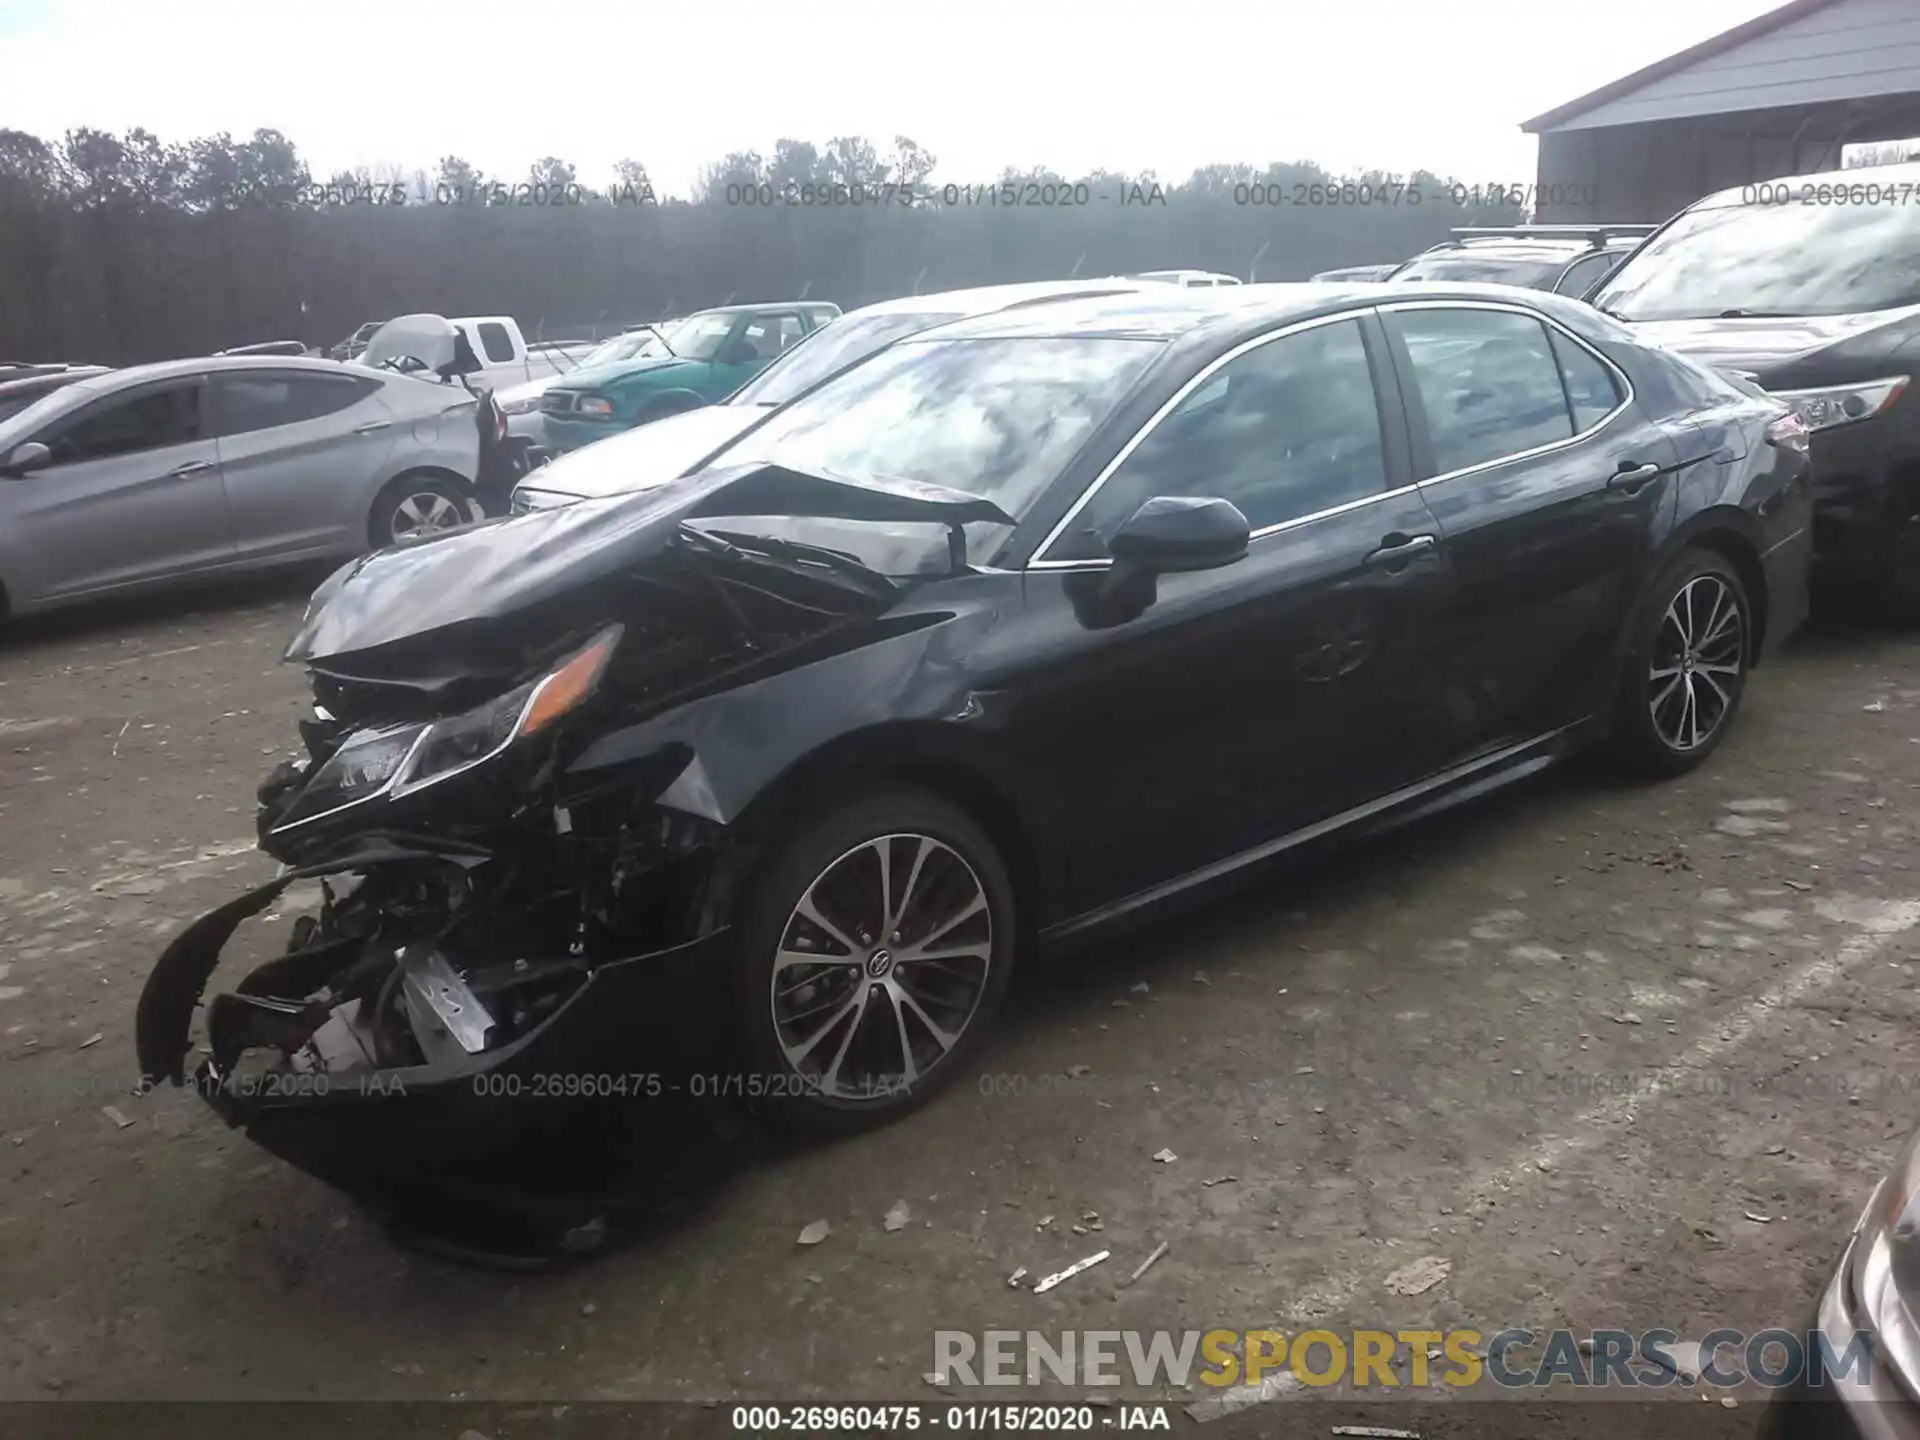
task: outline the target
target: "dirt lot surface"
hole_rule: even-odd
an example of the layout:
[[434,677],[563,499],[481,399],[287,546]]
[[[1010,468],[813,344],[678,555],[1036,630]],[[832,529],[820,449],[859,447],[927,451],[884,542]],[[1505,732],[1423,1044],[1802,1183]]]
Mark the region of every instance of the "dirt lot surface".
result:
[[[881,1398],[946,1404],[928,1380],[935,1329],[1530,1328],[1753,1329],[1799,1322],[1868,1191],[1920,1114],[1914,965],[1920,961],[1920,642],[1881,631],[1816,629],[1757,675],[1733,739],[1703,771],[1666,787],[1626,788],[1571,772],[1267,882],[1242,897],[1025,977],[983,1067],[902,1125],[840,1145],[762,1150],[676,1218],[585,1264],[547,1276],[486,1273],[400,1248],[337,1195],[255,1149],[184,1091],[132,1099],[134,999],[159,948],[186,920],[273,871],[251,848],[252,785],[292,741],[305,683],[277,659],[305,591],[298,585],[24,628],[0,648],[0,1399],[588,1401]],[[1205,1427],[1204,1434],[1327,1433],[1323,1401],[1293,1397]],[[1750,1395],[1737,1408],[1665,1402],[1703,1433],[1742,1433],[1758,1410]],[[1041,1275],[1103,1248],[1111,1259],[1042,1296],[1007,1286],[1016,1267]],[[1445,1279],[1417,1296],[1394,1293],[1388,1275],[1429,1255],[1451,1262]],[[1602,1433],[1598,1400],[1513,1433]],[[1181,1428],[1201,1386],[1158,1395]],[[1120,1284],[1163,1241],[1170,1248],[1138,1284]],[[805,1249],[796,1234],[818,1218],[833,1232]]]

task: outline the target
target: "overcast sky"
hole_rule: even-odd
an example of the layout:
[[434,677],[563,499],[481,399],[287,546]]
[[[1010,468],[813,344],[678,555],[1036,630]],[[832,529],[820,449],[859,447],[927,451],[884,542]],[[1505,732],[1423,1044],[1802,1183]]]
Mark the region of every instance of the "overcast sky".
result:
[[1479,184],[1531,181],[1535,142],[1518,131],[1522,120],[1771,8],[1765,0],[1614,0],[1586,9],[1553,0],[1182,0],[1181,4],[1072,0],[444,0],[0,0],[0,123],[54,138],[70,126],[147,127],[166,139],[271,126],[291,136],[318,175],[365,165],[430,166],[452,152],[493,173],[514,174],[548,152],[574,161],[583,182],[602,183],[622,155],[643,160],[661,192],[684,191],[700,165],[736,148],[769,151],[775,138],[864,134],[883,148],[902,132],[937,155],[941,180],[992,178],[1004,165],[1154,170],[1172,180],[1207,162],[1316,159],[1337,172],[1425,167]]

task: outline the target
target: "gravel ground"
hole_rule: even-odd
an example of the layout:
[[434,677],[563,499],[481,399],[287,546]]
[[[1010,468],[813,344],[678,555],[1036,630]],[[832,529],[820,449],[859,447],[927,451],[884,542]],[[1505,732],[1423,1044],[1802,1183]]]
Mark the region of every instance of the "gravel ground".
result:
[[[1755,1330],[1799,1321],[1867,1192],[1920,1114],[1913,968],[1919,957],[1920,642],[1893,633],[1827,627],[1802,636],[1756,678],[1734,736],[1705,770],[1668,786],[1629,788],[1571,769],[1387,841],[1328,856],[1224,903],[1024,976],[982,1068],[901,1125],[831,1147],[764,1148],[630,1243],[556,1275],[482,1273],[400,1248],[334,1193],[249,1146],[182,1091],[131,1099],[133,1005],[149,965],[180,924],[272,870],[251,848],[251,790],[305,705],[302,676],[276,662],[305,592],[296,584],[20,627],[0,654],[0,1399],[822,1400],[858,1396],[946,1404],[927,1380],[935,1330],[1531,1326]],[[1545,1427],[1528,1406],[1440,1405],[1425,1433],[1505,1433],[1622,1433],[1598,1402],[1562,1405]],[[1278,1401],[1204,1428],[1214,1434],[1320,1433],[1335,1419],[1318,1400]],[[1017,1266],[1040,1275],[1102,1247],[1113,1259],[1041,1297],[1006,1286]],[[1758,1398],[1730,1411],[1670,1401],[1655,1409],[1702,1432],[1743,1433]],[[1446,1280],[1416,1297],[1392,1293],[1385,1277],[1426,1255],[1452,1262]],[[1170,1249],[1137,1285],[1118,1283],[1162,1241]],[[818,1247],[794,1243],[815,1218],[833,1225]],[[889,1232],[882,1216],[903,1200],[911,1219]],[[1207,1390],[1155,1397],[1184,1407]]]

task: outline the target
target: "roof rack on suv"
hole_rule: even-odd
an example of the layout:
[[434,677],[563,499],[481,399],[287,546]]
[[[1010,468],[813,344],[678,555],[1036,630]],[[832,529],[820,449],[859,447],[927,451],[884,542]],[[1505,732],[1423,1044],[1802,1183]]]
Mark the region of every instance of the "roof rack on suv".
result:
[[1506,238],[1585,239],[1596,245],[1604,245],[1610,237],[1632,238],[1650,235],[1659,227],[1653,224],[1544,224],[1538,225],[1453,227],[1450,232],[1453,236],[1465,238],[1494,237]]

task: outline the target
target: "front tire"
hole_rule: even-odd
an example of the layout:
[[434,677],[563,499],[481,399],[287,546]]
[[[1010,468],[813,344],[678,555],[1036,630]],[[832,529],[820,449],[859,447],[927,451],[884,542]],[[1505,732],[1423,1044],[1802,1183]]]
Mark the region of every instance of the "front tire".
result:
[[792,1132],[844,1135],[889,1122],[916,1108],[963,1069],[1007,990],[1015,953],[1015,898],[1003,859],[987,833],[965,811],[925,791],[898,788],[852,800],[779,843],[758,871],[745,897],[734,969],[735,995],[754,1072],[746,1092],[763,1094],[775,1121]]
[[1737,712],[1756,643],[1751,602],[1736,570],[1725,558],[1711,551],[1690,548],[1677,557],[1656,583],[1636,619],[1633,642],[1624,663],[1612,741],[1615,757],[1627,771],[1650,778],[1674,777],[1700,765],[1723,740]]

